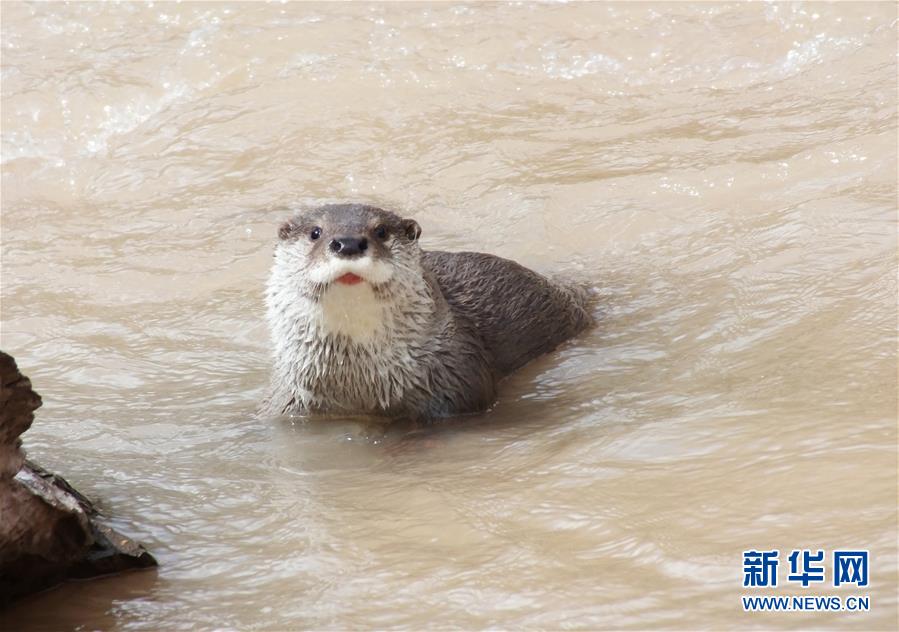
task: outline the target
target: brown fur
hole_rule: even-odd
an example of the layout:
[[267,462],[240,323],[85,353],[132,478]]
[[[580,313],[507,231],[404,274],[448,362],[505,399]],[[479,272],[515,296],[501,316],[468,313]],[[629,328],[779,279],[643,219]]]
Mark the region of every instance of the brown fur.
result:
[[[341,411],[430,418],[481,411],[493,404],[498,380],[588,327],[592,321],[581,293],[553,282],[514,262],[485,253],[422,252],[418,246],[419,224],[378,208],[359,205],[330,205],[298,214],[283,224],[267,294],[268,312],[275,352],[272,392],[263,409],[270,414]],[[339,257],[324,244],[345,237],[368,240],[371,245],[356,261],[369,257],[382,268],[394,271],[388,280],[371,282],[376,310],[384,307],[383,325],[362,339],[331,330],[321,308],[329,292],[344,291],[331,281],[312,281],[310,277],[321,277],[323,266],[340,265]],[[386,227],[391,237],[378,240],[376,227]],[[351,301],[345,311],[356,309]]]

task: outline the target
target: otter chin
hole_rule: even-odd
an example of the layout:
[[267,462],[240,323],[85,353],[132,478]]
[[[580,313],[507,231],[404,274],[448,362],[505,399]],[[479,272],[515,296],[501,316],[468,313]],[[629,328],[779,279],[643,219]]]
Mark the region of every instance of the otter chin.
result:
[[266,293],[267,316],[273,349],[273,367],[270,391],[260,412],[273,415],[344,412],[427,419],[483,411],[495,401],[497,381],[527,363],[592,325],[584,290],[552,281],[512,261],[483,253],[423,251],[418,241],[422,231],[417,222],[380,208],[358,204],[336,204],[301,211],[281,224]]

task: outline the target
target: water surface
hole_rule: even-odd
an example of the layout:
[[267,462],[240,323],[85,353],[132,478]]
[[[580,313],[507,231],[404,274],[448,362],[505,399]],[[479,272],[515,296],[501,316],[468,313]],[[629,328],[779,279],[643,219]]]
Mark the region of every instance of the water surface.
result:
[[[69,586],[29,599],[7,614],[7,629],[570,628],[895,628],[897,624],[896,243],[896,4],[226,4],[2,4],[2,347],[15,356],[46,402],[25,442],[31,456],[97,500],[115,526],[145,542],[162,563],[158,571]],[[420,433],[374,428],[354,420],[254,419],[270,365],[262,296],[277,226],[288,205],[347,200],[381,203],[418,219],[424,248],[488,250],[547,273],[587,278],[599,291],[598,327],[507,379],[491,412]],[[808,594],[870,594],[870,613],[746,614],[739,603],[744,549],[869,548],[873,579],[867,591],[812,587]],[[782,570],[779,594],[800,594]]]

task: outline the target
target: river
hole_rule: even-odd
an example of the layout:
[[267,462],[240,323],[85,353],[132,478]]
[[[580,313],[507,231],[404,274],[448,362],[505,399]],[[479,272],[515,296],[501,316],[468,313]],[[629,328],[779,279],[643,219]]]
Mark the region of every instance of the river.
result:
[[[2,342],[46,402],[24,442],[30,456],[96,500],[115,527],[145,543],[161,562],[158,570],[65,586],[25,600],[5,614],[6,629],[646,629],[834,628],[891,630],[897,627],[897,9],[895,3],[725,4],[484,3],[480,4],[2,3]],[[422,431],[379,427],[360,419],[268,419],[254,417],[271,362],[262,296],[278,225],[292,204],[369,201],[418,219],[424,249],[472,249],[506,256],[547,274],[589,279],[598,292],[597,327],[506,379],[491,412]],[[790,550],[870,550],[870,585],[860,589],[826,583],[803,588],[787,579]],[[744,613],[740,595],[869,595],[869,612]],[[744,550],[780,550],[778,588],[744,588]]]

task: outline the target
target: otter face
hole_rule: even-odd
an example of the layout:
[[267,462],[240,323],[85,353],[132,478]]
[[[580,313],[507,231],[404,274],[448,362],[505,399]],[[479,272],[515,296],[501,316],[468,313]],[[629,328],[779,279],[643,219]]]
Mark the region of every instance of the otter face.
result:
[[279,229],[280,247],[297,256],[297,271],[307,282],[308,296],[320,296],[333,285],[351,286],[366,283],[375,287],[383,286],[391,281],[398,267],[407,267],[410,250],[418,251],[417,245],[413,246],[420,234],[420,228],[414,220],[401,218],[393,213],[371,206],[345,204],[325,206],[298,214],[283,223]]
[[313,327],[324,333],[344,336],[357,343],[368,344],[385,332],[388,318],[406,286],[422,283],[421,252],[417,242],[421,230],[416,222],[375,207],[359,205],[329,205],[299,213],[281,225],[267,296],[269,320],[274,340],[296,335],[297,322],[303,327]]

